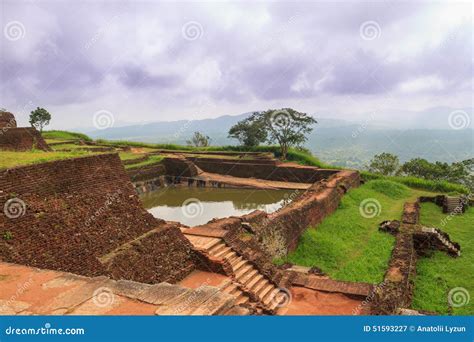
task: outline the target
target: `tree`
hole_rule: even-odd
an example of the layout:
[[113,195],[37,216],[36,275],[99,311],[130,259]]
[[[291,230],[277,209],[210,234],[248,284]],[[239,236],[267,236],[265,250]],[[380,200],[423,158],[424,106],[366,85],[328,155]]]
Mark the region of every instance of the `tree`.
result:
[[45,126],[49,125],[51,118],[51,116],[49,112],[43,108],[37,107],[38,108],[31,112],[29,122],[32,127],[36,127],[41,133]]
[[401,169],[405,175],[418,177],[428,179],[435,179],[435,166],[426,160],[421,158],[415,158],[403,164]]
[[388,153],[380,153],[382,154],[375,155],[370,162],[369,167],[370,172],[376,173],[388,176],[395,175],[399,174],[400,170],[399,159],[398,157],[392,154]]
[[199,132],[194,132],[194,134],[191,139],[186,141],[189,146],[202,147],[206,147],[210,145],[210,138]]
[[259,113],[255,112],[249,117],[245,119],[240,121],[229,129],[229,138],[234,138],[239,140],[240,144],[247,147],[253,147],[257,146],[267,140],[267,134],[266,130],[264,126],[263,120],[259,120]]
[[261,120],[263,120],[264,126],[269,132],[268,142],[272,143],[276,142],[280,145],[281,159],[285,160],[290,147],[302,145],[307,139],[307,135],[312,132],[313,128],[312,126],[318,122],[312,117],[305,113],[302,113],[290,108],[284,108],[277,110],[267,110],[266,112],[260,113]]

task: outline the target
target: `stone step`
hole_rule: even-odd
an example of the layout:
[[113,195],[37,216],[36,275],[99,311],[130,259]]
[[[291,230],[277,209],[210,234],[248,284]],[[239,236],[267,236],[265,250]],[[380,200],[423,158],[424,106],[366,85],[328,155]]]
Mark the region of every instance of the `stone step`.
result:
[[235,277],[239,280],[237,281],[241,282],[241,278],[247,273],[252,271],[253,270],[253,266],[247,263],[245,265],[240,268],[236,273],[235,271]]
[[217,253],[213,254],[216,258],[220,258],[224,255],[228,253],[228,252],[232,250],[231,249],[230,247],[225,246],[225,247],[218,251]]
[[233,264],[231,264],[231,265],[233,269],[234,273],[240,268],[246,264],[247,264],[247,261],[241,258],[241,260]]
[[258,270],[254,268],[249,272],[248,272],[242,277],[241,277],[239,281],[244,285],[248,285],[246,284],[258,274]]
[[262,280],[257,283],[251,290],[252,292],[256,294],[260,291],[266,286],[269,284],[268,280],[263,277]]
[[271,303],[274,299],[274,298],[280,291],[280,289],[279,288],[275,288],[269,292],[268,293],[263,299],[263,303],[267,306],[271,304]]
[[209,254],[214,255],[216,254],[224,248],[227,246],[224,243],[220,242],[212,246],[212,248],[208,249],[207,250]]
[[222,292],[230,294],[236,289],[237,289],[237,286],[235,284],[231,283],[230,284],[230,285],[225,287],[225,288],[222,289]]
[[211,250],[216,246],[219,246],[221,243],[222,242],[218,240],[220,239],[213,239],[208,243],[204,245],[203,249],[209,252]]
[[264,279],[263,275],[262,275],[258,273],[257,274],[249,279],[250,280],[245,283],[246,287],[250,289],[263,279]]
[[229,260],[230,264],[230,267],[231,265],[233,269],[235,266],[236,265],[243,260],[245,260],[240,256],[235,257],[237,258],[231,258],[232,261]]
[[258,297],[262,300],[263,300],[266,294],[270,291],[276,287],[272,286],[274,285],[269,283],[269,284],[265,286],[258,292],[257,293]]
[[235,256],[233,256],[226,260],[232,265],[235,264],[237,261],[242,259],[239,255],[235,254]]
[[234,257],[234,256],[238,256],[237,255],[232,249],[231,251],[222,257],[222,259],[224,259],[228,261]]
[[236,299],[235,303],[238,305],[244,304],[249,302],[249,298],[244,294],[241,292],[239,296]]

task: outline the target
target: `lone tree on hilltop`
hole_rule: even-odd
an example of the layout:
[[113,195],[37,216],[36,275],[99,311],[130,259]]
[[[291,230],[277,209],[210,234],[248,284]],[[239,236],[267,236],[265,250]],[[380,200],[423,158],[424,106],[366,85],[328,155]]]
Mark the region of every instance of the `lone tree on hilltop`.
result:
[[31,112],[29,122],[32,127],[36,127],[41,133],[45,126],[49,125],[51,119],[51,115],[50,114],[47,110],[43,108],[37,107],[38,108]]
[[249,117],[240,121],[229,129],[229,137],[239,140],[240,144],[247,147],[255,147],[267,140],[267,132],[263,120],[259,120],[259,113],[254,113]]
[[313,125],[318,122],[306,113],[302,113],[290,108],[285,108],[277,110],[272,109],[264,112],[256,112],[251,116],[233,126],[229,132],[229,136],[235,137],[245,145],[255,146],[266,140],[269,143],[278,143],[280,147],[281,159],[286,159],[289,148],[295,146],[301,146],[307,139],[307,135],[313,131]]
[[192,138],[186,141],[189,146],[202,147],[206,147],[210,145],[210,140],[209,136],[207,136],[199,132],[194,132]]
[[374,156],[369,165],[369,171],[375,173],[381,174],[387,176],[396,175],[400,173],[400,167],[399,158],[395,155],[385,152]]

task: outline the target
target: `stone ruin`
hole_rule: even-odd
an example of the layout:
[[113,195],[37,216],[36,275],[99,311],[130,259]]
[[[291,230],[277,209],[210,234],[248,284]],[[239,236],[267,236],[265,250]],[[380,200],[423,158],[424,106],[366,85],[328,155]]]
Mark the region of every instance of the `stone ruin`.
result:
[[33,127],[17,127],[17,123],[13,114],[9,112],[0,111],[0,150],[25,151],[30,150],[34,148],[46,151],[50,151],[50,148],[42,137],[39,131],[38,131]]
[[0,128],[16,128],[17,126],[17,124],[15,118],[13,114],[8,112],[0,112]]

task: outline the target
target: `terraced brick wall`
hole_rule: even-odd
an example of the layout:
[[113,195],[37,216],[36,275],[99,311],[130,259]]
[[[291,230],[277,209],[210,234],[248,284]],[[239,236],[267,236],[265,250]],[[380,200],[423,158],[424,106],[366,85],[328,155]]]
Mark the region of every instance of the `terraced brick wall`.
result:
[[5,127],[0,129],[0,150],[4,150],[23,151],[30,150],[34,148],[44,150],[46,151],[50,149],[42,137],[40,133],[36,129],[31,127],[19,128],[11,128]]
[[[192,247],[184,241],[180,229],[172,229],[164,221],[156,219],[144,209],[117,154],[100,155],[45,163],[0,171],[0,260],[42,268],[71,272],[88,276],[105,275],[121,277],[144,282],[177,281],[184,277],[196,267]],[[141,241],[141,246],[133,245],[129,252],[133,251],[128,261],[118,258],[124,254],[117,253],[117,260],[111,261],[110,253],[130,245],[131,241]],[[107,255],[114,266],[110,268],[101,259]],[[151,247],[155,243],[161,243],[159,247]],[[135,269],[140,269],[141,275],[136,274]],[[134,265],[130,265],[130,260],[134,260]]]

